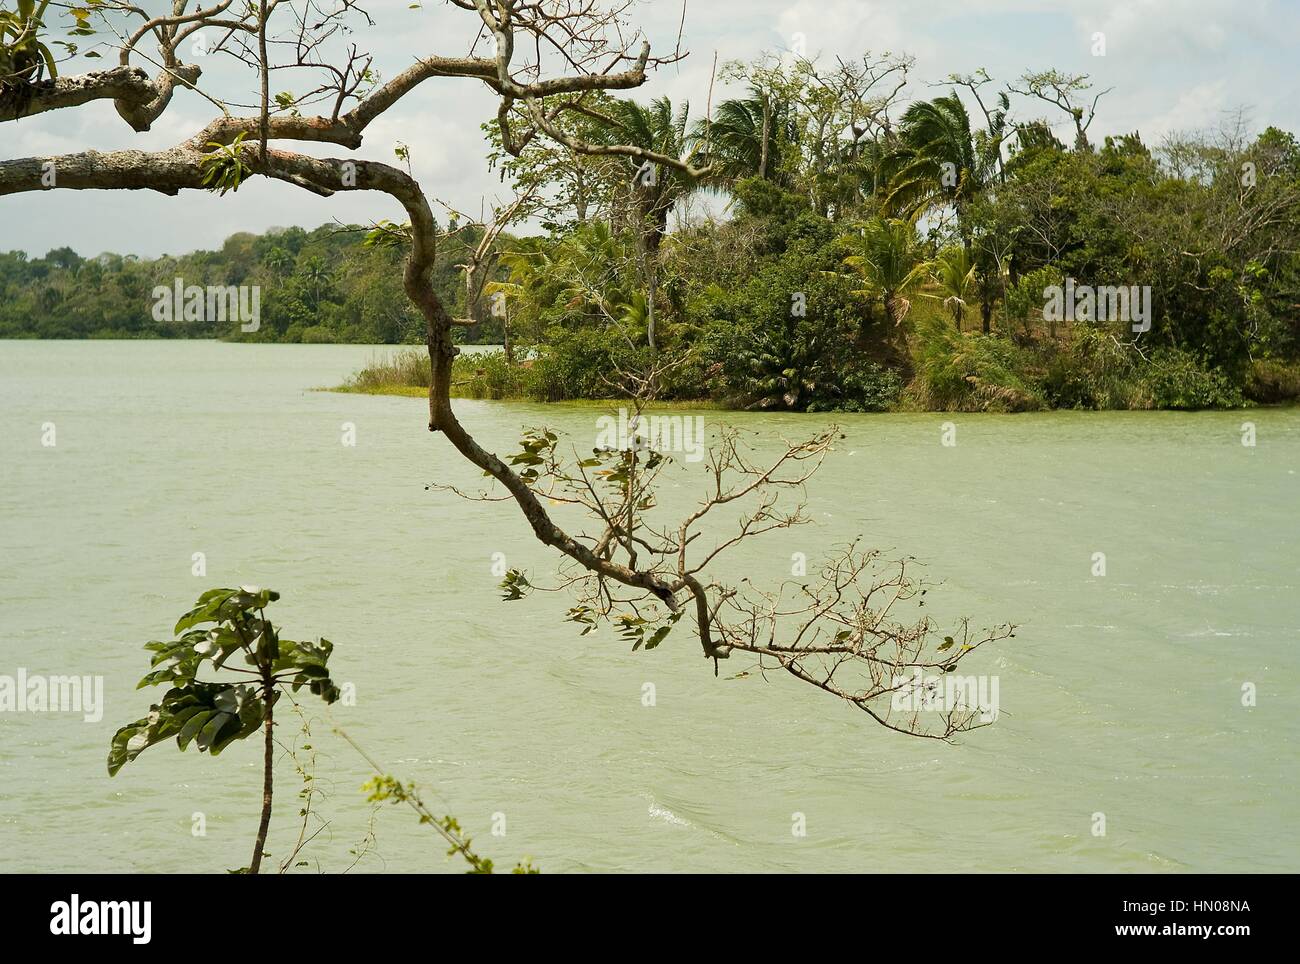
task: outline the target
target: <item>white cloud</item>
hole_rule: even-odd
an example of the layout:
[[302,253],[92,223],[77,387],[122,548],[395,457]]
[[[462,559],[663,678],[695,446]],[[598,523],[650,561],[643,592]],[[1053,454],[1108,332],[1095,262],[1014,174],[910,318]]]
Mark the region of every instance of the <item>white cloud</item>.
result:
[[1233,107],[1227,100],[1227,81],[1221,78],[1197,86],[1187,91],[1166,111],[1150,119],[1142,128],[1144,138],[1149,145],[1155,145],[1163,138],[1169,135],[1213,128],[1218,125]]

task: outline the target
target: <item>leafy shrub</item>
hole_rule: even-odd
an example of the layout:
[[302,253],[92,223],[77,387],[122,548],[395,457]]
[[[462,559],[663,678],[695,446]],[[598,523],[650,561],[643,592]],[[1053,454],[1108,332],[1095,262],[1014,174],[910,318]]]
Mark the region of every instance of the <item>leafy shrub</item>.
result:
[[315,325],[302,329],[301,334],[301,342],[305,344],[334,344],[338,339],[334,331],[324,325]]
[[457,355],[453,362],[452,381],[453,391],[457,396],[478,399],[502,399],[526,397],[530,386],[530,364],[508,364],[503,349],[484,352]]
[[549,341],[541,347],[532,368],[529,391],[539,401],[558,401],[576,398],[606,398],[615,393],[604,377],[612,371],[611,358],[612,335],[595,327],[566,328],[555,326],[548,333]]
[[898,394],[898,378],[889,378],[873,356],[881,352],[883,341],[879,324],[873,324],[863,302],[853,294],[855,283],[839,272],[841,257],[833,242],[818,244],[815,238],[801,238],[779,256],[761,260],[739,286],[729,287],[711,283],[698,292],[688,308],[696,319],[706,319],[701,358],[706,387],[738,407],[771,410],[854,411],[877,410],[890,406]]
[[1198,409],[1222,407],[1239,407],[1245,403],[1241,391],[1219,370],[1206,368],[1190,353],[1176,348],[1163,348],[1152,353],[1147,374],[1155,406],[1160,408],[1181,409]]
[[1300,399],[1300,365],[1294,363],[1290,364],[1268,359],[1258,359],[1253,362],[1249,373],[1244,391],[1246,398],[1264,404],[1272,404]]
[[904,387],[903,379],[898,370],[886,367],[876,362],[862,359],[849,365],[838,374],[839,400],[834,404],[820,400],[809,405],[809,411],[880,412],[894,408],[898,403]]
[[995,335],[966,335],[930,319],[921,325],[914,340],[915,375],[906,392],[909,404],[928,410],[953,411],[1027,411],[1042,408],[1045,402],[1030,371],[1031,357],[1008,340]]
[[678,400],[694,401],[715,399],[726,395],[725,362],[734,345],[734,327],[728,322],[715,322],[703,328],[690,331],[690,340],[676,339],[669,353],[677,360],[664,372],[662,397]]
[[1050,360],[1044,380],[1043,390],[1047,400],[1053,407],[1093,409],[1145,409],[1153,406],[1149,383],[1145,374],[1145,363],[1132,346],[1123,344],[1103,329],[1082,325],[1072,328],[1070,342]]
[[826,342],[828,333],[819,328],[791,320],[769,327],[754,326],[738,346],[726,367],[735,400],[744,408],[805,410],[826,395],[831,372],[826,362]]
[[1005,308],[1007,318],[1019,321],[1022,326],[1041,324],[1044,305],[1044,291],[1047,287],[1062,284],[1061,272],[1054,267],[1044,267],[1035,270],[1023,276],[1007,290]]

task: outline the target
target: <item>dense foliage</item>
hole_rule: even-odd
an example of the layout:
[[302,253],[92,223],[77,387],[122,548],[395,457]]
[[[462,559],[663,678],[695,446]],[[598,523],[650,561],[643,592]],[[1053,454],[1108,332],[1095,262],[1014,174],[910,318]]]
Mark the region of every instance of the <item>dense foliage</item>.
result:
[[[517,157],[492,142],[489,158],[519,199],[497,215],[534,225],[531,237],[453,223],[442,237],[435,284],[466,342],[507,343],[504,353],[458,358],[456,391],[475,397],[557,399],[616,396],[652,371],[656,396],[764,409],[870,411],[898,408],[1017,411],[1043,407],[1198,408],[1295,399],[1300,369],[1300,151],[1294,135],[1272,128],[1249,136],[1241,124],[1151,147],[1136,133],[1094,144],[1087,133],[1098,107],[1087,78],[1043,71],[996,89],[986,73],[950,77],[950,92],[904,104],[908,59],[867,57],[826,70],[799,57],[726,65],[722,76],[747,84],[748,95],[716,104],[710,118],[692,118],[689,104],[592,96],[566,121],[587,141],[630,144],[688,164],[691,172],[534,141]],[[381,225],[371,230],[327,228],[232,236],[220,251],[147,261],[110,255],[85,260],[65,248],[30,262],[17,252],[0,257],[0,334],[50,337],[213,336],[282,341],[402,343],[422,340],[400,280],[405,226]],[[147,310],[153,288],[177,278],[199,285],[260,285],[261,328],[154,321]],[[367,391],[428,384],[418,357],[406,356],[359,374],[352,387]],[[1060,107],[1072,136],[1069,146],[1053,133],[1052,118],[1017,117],[1012,96]]]
[[[586,159],[588,169],[604,164],[604,195],[583,197],[584,216],[552,217],[548,235],[504,246],[509,279],[492,287],[508,296],[514,341],[534,349],[522,366],[483,354],[461,361],[459,390],[478,397],[526,396],[544,400],[616,394],[620,374],[656,366],[659,398],[715,400],[745,408],[866,411],[893,408],[1018,411],[1045,407],[1202,408],[1295,398],[1300,366],[1300,144],[1274,127],[1249,137],[1240,125],[1150,148],[1137,133],[1091,143],[1087,78],[1044,71],[992,94],[987,74],[951,77],[952,92],[909,104],[896,103],[876,85],[909,62],[865,59],[826,71],[802,60],[727,66],[728,76],[748,82],[750,96],[716,106],[712,119],[689,122],[686,104],[601,104],[583,123],[605,122],[614,136],[687,159],[708,172],[689,182],[676,173],[643,189],[644,171],[623,158]],[[1059,104],[1074,129],[1070,147],[1055,136],[1048,120],[1013,118],[1012,94]],[[534,189],[547,170],[539,158],[510,169]],[[722,217],[692,215],[696,202],[709,194],[726,202]],[[663,197],[672,196],[676,230],[667,230]],[[567,183],[556,183],[552,204],[565,207]]]
[[[21,250],[0,254],[0,337],[77,338],[227,338],[240,340],[318,343],[399,343],[423,340],[423,326],[402,287],[402,249],[388,245],[365,244],[366,228],[325,225],[311,231],[294,227],[258,235],[242,233],[229,237],[220,250],[148,259],[108,253],[86,259],[68,247],[52,250],[44,258],[28,258]],[[173,288],[178,278],[186,286],[259,286],[259,330],[245,333],[234,320],[205,319],[162,321],[154,319],[155,287]],[[477,228],[452,224],[440,250],[436,281],[440,295],[455,314],[464,313],[464,287],[458,265],[480,234]],[[472,334],[477,339],[500,342],[500,328],[489,319]]]

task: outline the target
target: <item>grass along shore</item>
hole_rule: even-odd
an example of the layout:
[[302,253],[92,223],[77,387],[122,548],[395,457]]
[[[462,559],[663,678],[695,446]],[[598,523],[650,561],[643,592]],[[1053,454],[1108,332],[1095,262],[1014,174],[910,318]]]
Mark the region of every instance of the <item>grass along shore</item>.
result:
[[[502,349],[489,349],[485,351],[463,352],[454,359],[451,397],[536,403],[550,401],[533,394],[528,383],[531,361],[527,360],[507,366]],[[399,348],[387,356],[377,356],[341,385],[321,390],[333,392],[414,397],[426,397],[430,386],[430,372],[427,351],[422,345]],[[729,408],[723,402],[711,399],[655,400],[649,407],[656,409],[708,410]],[[612,402],[627,402],[626,397],[611,395],[605,398],[561,399],[567,405],[587,405],[601,408]]]

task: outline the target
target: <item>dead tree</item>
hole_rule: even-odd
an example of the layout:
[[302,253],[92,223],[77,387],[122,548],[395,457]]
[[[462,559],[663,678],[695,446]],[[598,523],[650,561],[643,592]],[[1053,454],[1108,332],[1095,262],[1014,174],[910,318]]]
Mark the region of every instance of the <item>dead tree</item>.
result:
[[[586,629],[605,622],[639,645],[656,645],[683,616],[693,623],[703,655],[715,662],[741,653],[849,701],[892,730],[945,740],[982,722],[974,707],[960,706],[928,718],[891,709],[908,673],[952,671],[969,652],[1012,633],[1009,625],[973,632],[963,623],[945,637],[921,610],[926,589],[902,562],[879,572],[880,554],[848,546],[805,583],[764,591],[711,578],[705,567],[753,536],[807,522],[801,503],[782,509],[781,494],[798,493],[836,440],[831,431],[788,445],[780,456],[760,464],[735,431],[724,431],[709,452],[709,486],[697,509],[674,524],[652,521],[654,480],[670,465],[681,464],[650,446],[611,446],[593,458],[564,459],[553,432],[526,435],[521,452],[505,459],[484,448],[458,419],[449,395],[457,324],[431,284],[438,231],[429,198],[407,170],[354,155],[315,157],[287,148],[294,141],[359,151],[368,126],[429,80],[482,83],[496,95],[502,145],[515,155],[536,137],[550,138],[575,151],[670,167],[696,179],[708,175],[678,158],[629,145],[586,143],[560,123],[585,92],[637,89],[649,71],[680,56],[652,57],[650,44],[627,23],[625,0],[448,0],[465,24],[466,56],[428,55],[379,84],[367,57],[346,40],[369,21],[359,0],[290,4],[278,0],[236,5],[230,0],[173,0],[170,13],[151,17],[130,3],[107,0],[71,14],[113,35],[118,67],[27,82],[21,96],[6,96],[0,120],[11,120],[109,98],[132,130],[147,131],[181,89],[205,98],[216,108],[211,122],[187,139],[162,151],[122,150],[0,160],[0,195],[47,190],[150,190],[174,196],[182,191],[235,190],[248,177],[263,177],[326,197],[345,191],[379,191],[399,201],[407,215],[404,289],[425,320],[431,375],[427,428],[494,480],[525,516],[536,538],[562,555],[565,578],[580,600],[569,616]],[[200,30],[214,38],[208,52],[241,60],[256,78],[243,102],[202,88],[202,70],[181,57]],[[303,96],[269,95],[267,77],[306,72],[318,80]],[[552,516],[551,501],[585,510],[596,522],[590,532],[569,532]],[[741,513],[739,530],[708,540],[701,533],[722,507]],[[638,417],[658,378],[652,373],[627,373]]]
[[503,324],[504,351],[508,362],[513,361],[508,319],[503,300],[496,301],[491,309],[485,302],[484,295],[485,289],[499,261],[500,252],[497,244],[501,235],[512,222],[526,218],[532,212],[537,200],[536,188],[531,188],[518,195],[512,202],[494,208],[492,223],[482,226],[482,235],[464,263],[457,265],[464,273],[466,317],[455,321],[467,326],[472,338],[492,314],[497,314],[496,305],[501,305],[500,316]]
[[1095,94],[1089,103],[1086,98],[1093,85],[1086,74],[1069,74],[1052,69],[1047,71],[1027,73],[1020,78],[1019,85],[1008,85],[1008,91],[1054,105],[1069,116],[1075,128],[1074,150],[1086,154],[1092,150],[1087,132],[1095,118],[1098,101],[1114,88],[1109,88]]

